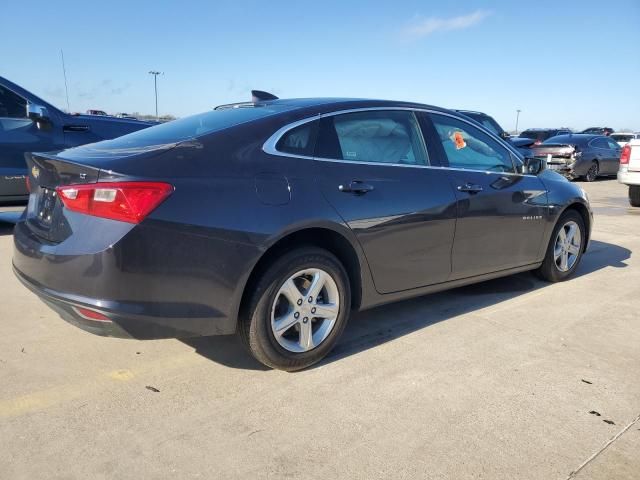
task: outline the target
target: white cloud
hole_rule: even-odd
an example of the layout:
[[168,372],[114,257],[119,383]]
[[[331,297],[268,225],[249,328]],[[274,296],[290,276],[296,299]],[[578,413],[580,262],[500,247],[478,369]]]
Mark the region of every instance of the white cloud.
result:
[[465,29],[475,25],[481,22],[491,14],[488,11],[478,10],[469,14],[447,18],[432,17],[424,18],[419,18],[403,29],[403,33],[405,37],[412,39],[416,39],[428,36],[434,33]]

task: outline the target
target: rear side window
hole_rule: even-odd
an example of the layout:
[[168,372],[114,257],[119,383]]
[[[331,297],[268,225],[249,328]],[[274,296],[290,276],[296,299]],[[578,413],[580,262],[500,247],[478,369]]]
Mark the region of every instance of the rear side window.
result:
[[607,138],[606,140],[610,149],[615,150],[619,149],[620,147],[617,142],[610,138]]
[[515,172],[511,155],[506,149],[488,135],[471,125],[456,119],[442,115],[430,114],[431,118],[440,141],[442,145],[450,167],[455,168],[486,171],[509,172]]
[[278,142],[275,149],[281,152],[304,156],[313,156],[315,145],[315,140],[319,121],[312,121],[294,128],[285,133]]
[[366,162],[390,164],[428,165],[429,161],[424,142],[417,119],[414,113],[410,111],[395,111],[381,110],[350,113],[325,117],[321,120],[315,156],[320,158],[333,159],[356,162]]
[[595,148],[607,149],[609,148],[607,140],[605,138],[601,137],[602,138],[596,138],[592,141],[590,145]]

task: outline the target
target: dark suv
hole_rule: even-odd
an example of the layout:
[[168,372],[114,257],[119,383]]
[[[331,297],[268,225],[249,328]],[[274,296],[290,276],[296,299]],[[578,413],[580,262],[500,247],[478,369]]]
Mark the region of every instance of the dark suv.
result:
[[533,139],[525,138],[513,137],[500,126],[495,119],[486,113],[466,110],[455,110],[458,112],[473,120],[494,133],[517,148],[524,156],[531,156],[530,148],[534,143]]
[[579,132],[583,134],[600,135],[608,136],[615,132],[613,128],[607,127],[591,127],[586,129],[581,132]]
[[53,151],[113,138],[151,126],[155,123],[104,116],[92,115],[70,115],[63,112],[19,86],[5,79],[0,76],[0,205],[10,203],[26,203],[28,194],[25,182],[26,174],[25,152],[35,152]]

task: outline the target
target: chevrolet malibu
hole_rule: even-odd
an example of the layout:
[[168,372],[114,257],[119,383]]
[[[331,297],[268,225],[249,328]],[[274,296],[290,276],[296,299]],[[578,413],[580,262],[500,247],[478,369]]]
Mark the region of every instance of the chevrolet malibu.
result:
[[298,370],[320,361],[335,345],[352,311],[529,270],[550,282],[562,281],[574,274],[589,243],[592,215],[584,190],[545,168],[542,159],[523,159],[516,150],[486,128],[456,112],[416,103],[350,99],[309,99],[283,100],[267,96],[150,128],[111,140],[51,153],[33,153],[28,158],[30,193],[28,208],[15,229],[14,271],[20,280],[65,320],[96,334],[143,339],[231,334],[238,332],[252,354],[265,365],[284,370]]

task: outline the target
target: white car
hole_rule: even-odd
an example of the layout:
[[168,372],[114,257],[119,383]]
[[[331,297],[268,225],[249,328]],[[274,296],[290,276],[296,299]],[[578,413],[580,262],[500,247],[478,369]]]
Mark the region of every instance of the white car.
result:
[[620,147],[624,147],[630,140],[635,139],[640,139],[640,133],[628,132],[618,132],[610,134],[610,137],[620,145]]
[[629,186],[629,203],[634,207],[640,207],[640,139],[631,139],[622,149],[619,168],[617,177],[619,182]]

